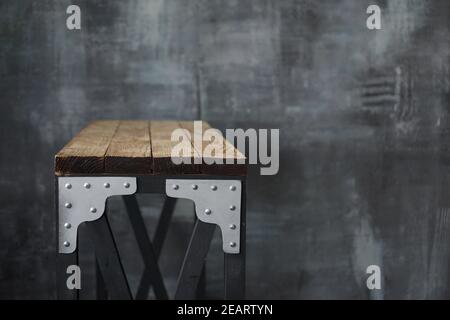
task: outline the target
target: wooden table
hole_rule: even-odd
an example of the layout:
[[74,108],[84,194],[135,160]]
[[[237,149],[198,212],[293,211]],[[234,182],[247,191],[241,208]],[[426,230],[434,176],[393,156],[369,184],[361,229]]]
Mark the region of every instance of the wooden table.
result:
[[[68,284],[68,266],[78,265],[77,229],[80,224],[87,222],[88,233],[95,247],[99,281],[98,298],[145,298],[151,286],[157,298],[166,299],[168,295],[157,263],[177,197],[192,200],[195,204],[196,221],[180,273],[174,299],[190,299],[195,298],[210,243],[216,226],[221,230],[225,260],[225,298],[238,299],[244,298],[245,284],[245,203],[246,165],[237,161],[245,159],[243,155],[222,137],[216,143],[223,147],[224,153],[212,157],[221,157],[219,164],[207,164],[202,156],[209,142],[202,141],[202,132],[194,131],[194,121],[129,121],[108,120],[93,122],[77,134],[55,157],[58,270],[58,298],[79,298],[79,291],[74,283]],[[122,196],[146,267],[137,293],[133,295],[130,291],[106,213],[106,199],[112,196]],[[152,242],[147,232],[134,194],[138,193],[161,193],[167,196]],[[172,148],[181,143],[189,144],[189,153],[182,156],[191,163],[175,164],[171,158]],[[170,139],[176,129],[184,129],[182,142]],[[207,122],[201,122],[203,130],[211,128]]]
[[[186,129],[190,134],[190,140],[194,147],[194,137],[200,141],[202,137],[194,133],[194,121],[95,121],[85,128],[60,151],[55,156],[55,172],[57,176],[80,174],[144,175],[153,174],[202,174],[225,175],[246,175],[246,165],[237,163],[225,165],[208,165],[204,163],[196,164],[203,153],[203,149],[209,144],[204,141],[198,149],[203,148],[199,150],[193,147],[190,155],[192,164],[174,165],[171,159],[171,150],[179,142],[170,140],[172,132],[177,129]],[[233,159],[244,159],[243,155],[228,142],[224,139],[223,144],[225,150],[233,147]],[[202,122],[203,131],[212,127],[206,122]]]

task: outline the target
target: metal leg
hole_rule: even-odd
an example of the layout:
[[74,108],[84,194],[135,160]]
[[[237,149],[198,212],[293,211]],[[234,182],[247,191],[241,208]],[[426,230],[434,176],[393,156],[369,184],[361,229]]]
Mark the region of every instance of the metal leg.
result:
[[67,285],[67,281],[70,275],[67,272],[67,268],[72,265],[78,266],[78,250],[75,250],[72,254],[67,254],[57,253],[57,299],[66,300],[79,300],[79,290],[75,289],[69,289]]
[[57,292],[56,290],[57,299],[69,300],[72,299],[79,299],[79,293],[77,289],[69,289],[67,286],[67,281],[69,274],[67,274],[67,268],[71,265],[78,265],[78,250],[76,250],[70,254],[59,253],[59,237],[58,233],[59,223],[59,211],[58,180],[59,179],[55,178],[55,203],[56,231],[57,229],[56,236],[56,279],[57,285],[56,283]]
[[100,267],[98,262],[96,258],[95,264],[96,268],[96,299],[99,300],[104,300],[108,299],[108,293],[107,295],[106,285],[102,274],[101,273]]
[[[166,194],[171,197],[192,199],[195,204],[196,215],[198,219],[194,233],[184,263],[177,290],[176,298],[192,299],[196,289],[212,235],[212,231],[203,231],[201,222],[219,226],[221,233],[223,250],[225,254],[225,299],[243,299],[245,295],[245,180],[219,179],[166,179]],[[194,240],[199,236],[196,231],[202,231],[208,239],[208,243],[197,244]],[[186,280],[186,275],[192,277],[190,281]],[[202,249],[197,251],[197,245]]]
[[[144,282],[153,284],[155,295],[158,299],[169,299],[165,288],[160,270],[157,262],[157,258],[150,240],[135,196],[132,195],[123,197],[132,226],[135,233],[145,266],[143,278]],[[147,296],[148,290],[142,285],[140,285],[135,299],[145,299]]]
[[154,288],[158,298],[167,298],[157,261],[161,251],[175,204],[175,198],[186,198],[194,201],[197,219],[180,273],[175,294],[175,299],[193,299],[204,292],[205,270],[205,260],[216,225],[220,227],[225,258],[225,299],[241,299],[245,297],[245,182],[240,176],[233,179],[208,179],[173,179],[162,177],[101,177],[61,177],[56,184],[56,201],[58,236],[57,278],[58,298],[79,299],[79,291],[68,289],[66,284],[68,276],[67,267],[71,265],[78,265],[77,228],[80,223],[87,222],[87,231],[93,241],[97,257],[97,281],[99,298],[128,299],[132,297],[110,226],[106,217],[103,213],[103,202],[108,196],[132,194],[136,192],[146,193],[165,192],[169,196],[166,201],[158,224],[154,239],[154,247],[149,239],[136,199],[124,197],[132,225],[137,237],[146,268],[138,292],[137,298],[146,297],[151,284]]
[[162,249],[169,227],[171,219],[173,214],[177,199],[169,197],[166,197],[160,216],[153,240],[153,244],[156,257],[159,258]]
[[[176,203],[176,199],[172,198],[166,197],[160,216],[157,226],[155,234],[153,238],[153,250],[155,254],[156,259],[158,262],[164,242],[170,223]],[[149,272],[144,272],[141,278],[137,292],[136,299],[145,299],[147,296],[151,286],[151,278]]]
[[[205,298],[206,292],[206,261],[204,260],[200,277],[198,285],[196,292],[196,297],[197,299],[201,299]],[[193,207],[193,211],[195,219],[194,221],[197,221],[198,219],[195,213],[195,204]]]
[[207,223],[197,220],[195,224],[189,245],[183,262],[178,281],[175,295],[175,299],[181,300],[186,299],[195,299],[196,292],[203,268],[205,258],[206,258],[216,225]]
[[[106,207],[106,200],[109,196],[132,194],[136,192],[137,188],[136,177],[124,177],[91,176],[87,177],[56,177],[55,194],[57,225],[57,249],[58,255],[57,270],[57,296],[61,298],[79,298],[79,292],[75,289],[69,289],[67,278],[75,279],[70,275],[74,275],[77,271],[70,270],[71,274],[67,274],[67,267],[72,266],[78,267],[78,248],[77,244],[78,228],[83,222],[88,222],[87,228],[94,242],[100,269],[109,286],[115,290],[110,290],[109,294],[110,298],[129,298],[129,290],[112,233],[106,217],[102,215]],[[117,271],[111,271],[114,267]],[[78,268],[79,273],[83,271]]]
[[224,266],[225,270],[225,299],[230,300],[241,300],[245,298],[245,253],[235,254],[225,254]]
[[199,281],[196,292],[196,298],[199,299],[204,299],[206,295],[206,261],[203,262],[202,270],[201,272]]
[[238,254],[232,254],[224,253],[224,267],[225,275],[224,273],[225,285],[225,299],[240,300],[245,299],[245,286],[246,244],[246,190],[244,181],[242,187],[241,214],[241,218],[240,241],[241,242],[240,251]]
[[87,224],[87,229],[89,236],[93,241],[98,265],[106,285],[109,299],[131,299],[131,293],[115,241],[106,214],[105,214],[98,220]]

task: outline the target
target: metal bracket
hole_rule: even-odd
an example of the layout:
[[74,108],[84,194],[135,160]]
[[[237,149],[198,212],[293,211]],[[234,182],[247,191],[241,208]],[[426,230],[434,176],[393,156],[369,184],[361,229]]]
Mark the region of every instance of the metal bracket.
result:
[[58,177],[58,214],[59,222],[58,226],[59,248],[59,253],[72,253],[76,249],[77,243],[77,231],[80,224],[84,222],[94,221],[100,218],[104,212],[106,199],[111,196],[118,195],[125,195],[134,194],[137,190],[137,183],[135,177]]
[[194,201],[196,214],[199,220],[204,222],[218,225],[221,229],[223,244],[223,250],[225,253],[238,254],[240,251],[240,231],[241,201],[241,181],[237,180],[209,180],[187,179],[166,179],[166,194],[171,197],[178,198],[186,198]]

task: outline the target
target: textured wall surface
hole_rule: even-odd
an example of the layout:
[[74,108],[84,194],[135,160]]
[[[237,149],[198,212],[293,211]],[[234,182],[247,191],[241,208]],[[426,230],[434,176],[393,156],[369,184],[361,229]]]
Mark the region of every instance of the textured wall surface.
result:
[[[106,118],[129,119],[204,119],[221,128],[280,128],[281,162],[278,176],[259,176],[256,168],[250,173],[248,187],[248,265],[247,288],[249,298],[301,298],[386,299],[450,298],[450,145],[449,141],[450,61],[450,2],[446,0],[341,0],[227,0],[133,0],[76,0],[1,0],[0,11],[0,298],[55,298],[54,268],[53,155],[80,129],[92,119]],[[180,254],[188,239],[190,218],[178,213],[162,257],[167,283],[173,289]],[[142,266],[136,259],[136,247],[119,200],[113,201],[113,227],[119,236],[133,288],[138,280]],[[219,239],[215,240],[208,263],[209,296],[220,297],[222,270]],[[367,291],[365,268],[372,263],[382,267],[383,289],[375,294]],[[382,31],[369,31],[366,27],[366,6],[377,3],[382,9]],[[66,30],[66,7],[77,3],[82,9],[82,31]],[[142,198],[149,230],[155,222],[160,197]]]

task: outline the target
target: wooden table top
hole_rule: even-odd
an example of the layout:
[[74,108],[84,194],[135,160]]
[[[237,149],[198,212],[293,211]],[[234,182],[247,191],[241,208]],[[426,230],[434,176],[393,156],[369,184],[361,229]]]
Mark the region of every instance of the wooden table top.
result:
[[[55,172],[56,176],[73,175],[100,175],[104,174],[119,175],[172,174],[242,175],[246,175],[246,164],[237,164],[237,159],[246,159],[243,155],[222,136],[222,141],[213,142],[222,144],[225,154],[221,157],[224,164],[206,164],[203,158],[201,164],[197,163],[200,159],[204,149],[208,146],[209,142],[204,142],[194,145],[194,140],[201,141],[201,134],[196,133],[194,138],[194,121],[156,121],[106,120],[93,122],[83,129],[62,149],[55,155]],[[171,155],[172,148],[180,143],[171,141],[171,135],[174,130],[179,128],[187,130],[190,134],[184,140],[191,144],[191,154],[186,156],[191,159],[191,164],[184,164],[177,165],[172,162]],[[227,153],[233,156],[234,164],[226,164]],[[211,126],[206,122],[202,122],[203,132]]]

